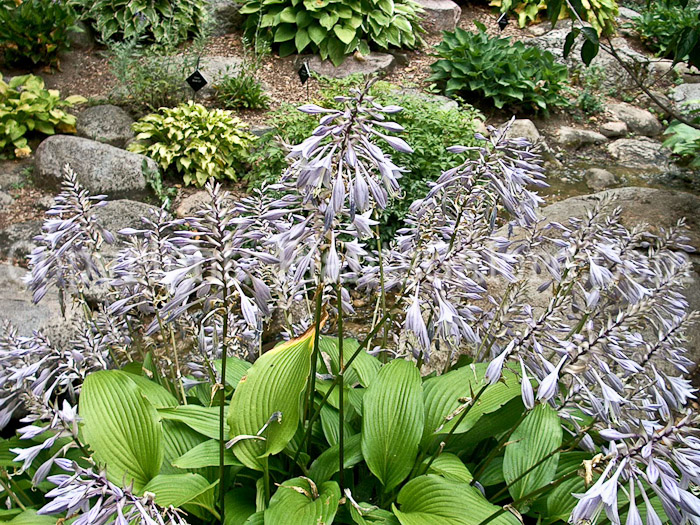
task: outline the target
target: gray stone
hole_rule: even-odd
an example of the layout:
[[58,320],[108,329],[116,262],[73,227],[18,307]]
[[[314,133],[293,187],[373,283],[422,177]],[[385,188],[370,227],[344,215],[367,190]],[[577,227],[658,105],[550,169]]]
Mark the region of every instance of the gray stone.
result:
[[558,143],[566,147],[574,148],[578,148],[589,145],[603,143],[608,139],[603,135],[593,131],[562,126],[559,130],[557,138]]
[[[675,108],[680,111],[686,113],[694,109],[700,109],[700,84],[682,84],[671,91],[671,99],[674,103]],[[690,102],[694,102],[691,105]]]
[[272,126],[264,125],[252,125],[249,132],[258,137],[262,137],[268,133],[273,131],[276,129]]
[[666,59],[657,59],[659,60],[654,60],[649,64],[651,73],[661,76],[668,75],[670,70],[673,69],[676,75],[669,75],[669,78],[673,81],[674,77],[680,77],[684,83],[694,84],[695,83],[700,83],[700,70],[694,66],[689,67],[686,63],[679,62],[674,65],[672,60]]
[[395,65],[396,58],[393,55],[386,53],[371,52],[368,56],[361,57],[357,55],[346,57],[342,64],[336,67],[328,60],[323,60],[318,56],[314,56],[307,60],[310,70],[320,75],[335,78],[344,78],[353,74],[385,74],[391,71]]
[[153,212],[158,212],[158,207],[141,202],[125,199],[118,200],[110,200],[102,207],[96,210],[95,214],[103,227],[112,232],[116,235],[119,230],[126,228],[133,228],[138,229],[143,227],[142,217],[153,218]]
[[15,160],[0,160],[0,190],[7,190],[14,189],[26,183],[26,174],[31,171],[32,161],[31,159],[19,159]]
[[461,15],[461,8],[451,0],[417,0],[417,2],[424,10],[423,17],[424,19],[423,26],[428,32],[440,34],[443,31],[454,31]]
[[445,96],[425,92],[418,89],[409,88],[399,89],[398,94],[405,95],[419,99],[426,102],[440,104],[440,110],[444,111],[459,110],[459,105],[456,101]]
[[534,145],[540,142],[541,136],[535,124],[530,119],[515,119],[506,133],[506,137],[510,139],[520,138],[524,138]]
[[[210,203],[211,199],[207,191],[203,190],[198,190],[193,193],[183,198],[177,205],[175,209],[175,215],[180,218],[193,216],[200,210],[204,208],[206,204]],[[233,204],[237,196],[233,194],[229,193],[227,198],[223,201],[227,204]]]
[[105,144],[78,137],[63,135],[54,135],[43,141],[37,149],[35,159],[35,170],[34,177],[36,185],[56,190],[60,187],[64,166],[69,165],[74,170],[80,183],[92,194],[106,194],[113,198],[144,196],[148,194],[147,182],[143,169],[144,161],[149,170],[157,170],[158,166],[152,159]]
[[4,208],[4,207],[9,206],[13,201],[14,203],[14,198],[10,195],[4,191],[0,190],[0,212],[2,212]]
[[209,7],[212,35],[219,36],[232,33],[240,27],[244,17],[239,12],[243,2],[238,2],[230,0],[209,0]]
[[78,115],[76,127],[79,136],[121,148],[125,147],[128,141],[134,137],[134,133],[132,130],[132,125],[135,121],[122,109],[113,105],[99,105],[85,109]]
[[670,165],[670,156],[668,151],[662,148],[661,143],[645,137],[637,139],[618,139],[608,145],[607,149],[611,156],[620,164],[628,167],[650,169],[662,171]]
[[618,182],[616,178],[613,174],[606,170],[598,168],[589,168],[584,174],[583,180],[588,188],[595,191],[600,191],[615,185]]
[[625,123],[630,131],[642,135],[651,137],[659,134],[663,131],[663,127],[656,117],[648,111],[636,107],[625,103],[612,104],[607,108],[617,120]]
[[200,71],[207,80],[208,84],[200,93],[213,92],[213,86],[217,84],[222,78],[228,74],[235,74],[240,68],[243,62],[242,58],[236,57],[214,56],[202,57],[199,68]]
[[618,19],[624,22],[628,22],[641,17],[641,14],[629,8],[621,6],[618,9]]
[[600,133],[605,136],[609,138],[613,138],[622,137],[626,135],[628,131],[628,127],[624,122],[618,121],[613,121],[602,124],[600,128]]
[[75,25],[77,30],[71,31],[68,36],[71,48],[79,49],[83,50],[90,49],[95,46],[96,42],[92,31],[88,24],[78,20]]
[[14,263],[23,263],[31,252],[37,245],[33,238],[41,232],[42,221],[36,220],[13,224],[1,230],[0,231],[0,259],[7,260]]

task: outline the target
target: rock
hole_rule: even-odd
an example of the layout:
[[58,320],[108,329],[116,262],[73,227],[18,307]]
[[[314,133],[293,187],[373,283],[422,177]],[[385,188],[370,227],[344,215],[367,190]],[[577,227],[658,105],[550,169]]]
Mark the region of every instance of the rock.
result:
[[7,260],[16,263],[24,262],[26,258],[36,246],[33,238],[40,233],[43,222],[39,220],[35,220],[13,224],[1,230],[0,231],[0,259]]
[[56,191],[61,184],[63,168],[68,164],[76,173],[79,180],[91,194],[108,194],[111,198],[144,196],[149,194],[143,169],[144,161],[148,169],[156,171],[159,167],[152,159],[105,144],[82,138],[64,135],[54,135],[44,140],[36,150],[34,179],[36,184]]
[[135,136],[131,126],[135,121],[122,109],[113,105],[99,105],[85,109],[78,115],[76,128],[79,136],[114,146],[120,148],[124,148],[128,142]]
[[243,2],[240,3],[232,0],[209,0],[209,9],[211,25],[211,29],[213,36],[220,36],[231,33],[240,27],[244,17],[239,12]]
[[391,71],[395,65],[396,58],[392,55],[387,53],[373,52],[359,60],[356,56],[350,56],[346,57],[342,64],[336,67],[328,60],[322,61],[319,56],[307,57],[310,70],[320,75],[335,78],[344,78],[353,74],[385,74]]
[[474,121],[474,129],[475,133],[479,133],[485,137],[489,137],[490,133],[487,127],[483,121],[477,119],[475,120]]
[[540,142],[541,136],[534,123],[528,119],[515,119],[506,133],[506,137],[510,139],[521,138],[526,138],[533,146]]
[[641,17],[641,14],[629,8],[624,7],[620,6],[618,9],[618,20],[625,22],[631,21]]
[[417,2],[424,10],[423,16],[424,20],[423,26],[428,32],[440,34],[443,31],[454,31],[461,15],[461,8],[451,0],[417,0]]
[[622,137],[626,135],[628,131],[627,125],[623,122],[619,121],[613,121],[602,124],[600,128],[600,133],[605,136],[609,138],[613,138]]
[[154,212],[158,212],[159,208],[155,206],[136,201],[124,199],[107,201],[104,206],[96,210],[95,214],[103,227],[112,232],[119,238],[116,234],[120,230],[126,228],[133,228],[138,229],[143,227],[142,217],[150,218],[154,217]]
[[650,137],[658,135],[663,131],[663,127],[656,117],[648,111],[636,107],[625,103],[610,105],[608,109],[618,121],[624,122],[631,132]]
[[32,163],[32,159],[20,159],[16,160],[0,160],[0,190],[7,190],[14,189],[26,183],[27,173],[31,171]]
[[[686,63],[679,62],[674,65],[672,60],[666,59],[657,59],[659,60],[654,60],[649,64],[651,72],[659,76],[668,75],[670,70],[673,69],[676,77],[680,77],[684,83],[692,84],[696,83],[700,83],[700,70],[693,66],[689,67]],[[675,76],[670,76],[671,81]]]
[[560,127],[557,139],[558,143],[566,147],[577,148],[584,146],[595,144],[599,144],[604,142],[608,139],[600,133],[592,131],[564,126]]
[[[553,30],[537,37],[524,41],[525,44],[538,47],[543,50],[551,52],[559,62],[568,66],[571,71],[584,67],[581,61],[581,49],[584,39],[579,37],[567,58],[562,57],[566,36],[571,31],[567,28]],[[617,91],[636,86],[631,78],[613,57],[601,49],[590,65],[597,66],[603,70],[602,85],[606,88],[615,88]],[[648,58],[632,49],[623,38],[614,38],[612,41],[620,57],[633,69],[639,67],[637,64],[642,64],[645,68],[649,61]]]
[[202,57],[200,64],[199,70],[207,80],[208,84],[199,93],[213,93],[213,86],[217,84],[222,78],[228,74],[235,74],[240,68],[243,62],[241,58],[237,57],[213,56]]
[[[700,84],[681,84],[672,90],[671,95],[671,99],[673,102],[676,109],[685,113],[687,113],[693,109],[700,109],[700,97]],[[690,105],[689,102],[696,102]]]
[[[207,191],[203,190],[198,190],[193,193],[183,198],[175,208],[175,215],[180,218],[187,217],[191,217],[196,215],[198,211],[204,208],[206,204],[211,202],[211,199]],[[227,204],[232,204],[236,200],[236,196],[230,193],[229,193],[228,198],[223,201]]]
[[68,38],[71,48],[83,50],[90,49],[95,46],[96,42],[92,31],[89,25],[81,21],[76,21],[75,26],[76,30],[69,32]]
[[637,139],[617,139],[606,147],[611,156],[620,164],[629,167],[651,169],[661,171],[669,166],[670,162],[670,155],[668,151],[663,149],[660,143],[645,137]]
[[276,127],[265,125],[252,125],[249,132],[258,137],[262,137],[263,136],[270,132],[275,131]]
[[607,170],[596,168],[589,168],[584,174],[583,180],[588,188],[595,191],[600,191],[616,184],[617,180],[615,176]]
[[0,191],[0,212],[2,212],[4,208],[4,207],[9,206],[13,201],[14,203],[14,199],[12,196],[1,190]]
[[440,104],[440,110],[444,111],[459,110],[459,105],[456,101],[445,96],[425,92],[418,89],[405,88],[398,91],[399,95],[404,95],[418,99],[430,103]]

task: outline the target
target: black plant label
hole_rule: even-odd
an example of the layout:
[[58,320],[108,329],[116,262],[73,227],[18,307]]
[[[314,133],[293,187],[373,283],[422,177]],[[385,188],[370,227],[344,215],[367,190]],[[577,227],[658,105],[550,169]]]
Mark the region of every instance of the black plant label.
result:
[[197,69],[185,80],[193,90],[197,92],[205,86],[206,86],[208,82],[199,70]]
[[502,31],[506,28],[509,22],[508,18],[507,13],[502,13],[500,17],[498,18],[497,22],[500,29]]
[[304,62],[298,71],[298,75],[300,79],[302,85],[303,85],[308,81],[311,76],[311,73],[309,68],[308,63]]

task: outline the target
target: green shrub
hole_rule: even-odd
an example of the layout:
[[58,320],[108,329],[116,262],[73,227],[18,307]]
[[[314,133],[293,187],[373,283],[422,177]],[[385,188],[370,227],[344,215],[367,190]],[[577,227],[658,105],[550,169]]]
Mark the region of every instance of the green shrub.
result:
[[[690,166],[694,168],[700,168],[700,130],[674,120],[664,134],[669,136],[662,144],[673,152],[689,162]],[[690,112],[696,115],[694,121],[700,126],[700,109],[695,109]],[[700,104],[700,101],[695,101],[691,104]]]
[[605,72],[600,66],[591,66],[579,70],[576,82],[582,89],[577,99],[577,105],[585,114],[590,115],[600,113],[605,110],[604,100],[600,95],[600,91],[603,83]]
[[261,83],[255,76],[253,69],[245,65],[237,71],[231,72],[227,72],[214,87],[218,100],[228,109],[266,109],[269,105],[269,97],[265,92]]
[[356,51],[364,55],[368,54],[372,45],[380,49],[397,48],[415,48],[422,44],[419,20],[420,6],[412,0],[303,0],[248,0],[241,9],[242,14],[248,15],[245,24],[247,32],[251,36],[266,30],[268,38],[278,45],[280,55],[285,56],[295,53],[309,53],[320,54],[323,59],[329,58],[336,65],[340,64],[346,56]]
[[137,2],[132,0],[75,0],[81,8],[85,18],[89,21],[103,42],[126,40],[138,38],[169,46],[176,45],[201,31],[207,16],[204,0],[141,0]]
[[75,30],[76,13],[67,0],[0,0],[0,45],[6,66],[28,68],[40,65],[54,66],[58,65],[58,54],[69,47],[68,33]]
[[[392,120],[402,126],[411,137],[412,154],[399,153],[382,143],[377,144],[387,153],[391,153],[393,161],[407,169],[400,181],[404,198],[393,201],[381,218],[387,225],[382,231],[386,239],[390,238],[406,214],[411,203],[426,194],[429,182],[437,179],[441,172],[454,165],[454,155],[447,152],[445,148],[457,144],[469,146],[476,144],[474,137],[475,120],[482,118],[479,112],[466,105],[459,110],[446,110],[442,101],[421,94],[397,93],[395,87],[385,82],[378,82],[373,87],[371,93],[379,104],[402,106],[405,110],[392,115]],[[271,114],[270,121],[276,129],[260,137],[259,146],[251,156],[252,169],[247,177],[249,183],[256,187],[265,182],[276,182],[287,167],[285,144],[296,144],[311,134],[318,124],[318,119],[312,115],[301,113],[294,106],[288,105]],[[342,104],[335,101],[334,97],[347,94],[349,86],[359,83],[357,77],[341,80],[326,80],[316,103],[324,107],[341,108]]]
[[74,116],[66,113],[64,109],[86,101],[82,96],[70,96],[62,101],[57,90],[44,90],[44,82],[40,77],[32,75],[15,76],[7,83],[0,79],[0,157],[24,157],[30,154],[31,150],[28,143],[28,138],[33,132],[51,136],[58,131],[62,133],[74,133],[76,120]]
[[139,47],[134,40],[112,44],[109,51],[109,69],[118,82],[110,98],[116,103],[127,106],[135,113],[140,115],[156,111],[162,107],[172,107],[185,102],[192,97],[192,90],[184,81],[196,68],[198,54],[196,45],[180,53],[175,50],[157,50]]
[[172,171],[182,176],[185,183],[203,186],[209,178],[237,180],[255,137],[245,131],[247,125],[228,111],[218,109],[208,110],[203,106],[190,101],[175,108],[163,108],[157,113],[148,115],[134,124],[133,129],[137,132],[136,141],[129,145],[128,150],[144,154],[155,160],[163,169]]
[[682,61],[687,59],[692,46],[687,47],[685,51],[681,51],[682,56],[677,55],[676,50],[680,39],[688,37],[690,32],[695,33],[695,41],[697,42],[700,31],[700,15],[696,6],[690,3],[684,7],[678,2],[655,1],[651,3],[641,12],[641,16],[633,21],[631,25],[639,34],[646,46],[660,56],[678,59]]
[[445,32],[443,41],[436,48],[440,60],[430,65],[433,72],[429,80],[437,83],[443,92],[449,96],[467,93],[473,93],[492,101],[496,107],[515,106],[547,111],[552,106],[566,105],[567,101],[562,95],[567,79],[567,70],[565,66],[557,63],[551,53],[542,51],[535,47],[529,47],[520,42],[514,42],[509,38],[493,38],[487,35],[485,25],[475,22],[480,32],[474,33],[457,28],[455,32]]

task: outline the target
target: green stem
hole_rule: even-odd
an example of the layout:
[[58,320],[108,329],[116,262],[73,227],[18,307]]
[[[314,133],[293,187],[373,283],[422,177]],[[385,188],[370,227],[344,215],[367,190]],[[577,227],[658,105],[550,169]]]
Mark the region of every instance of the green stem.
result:
[[225,401],[225,393],[227,361],[228,310],[227,304],[228,292],[228,288],[225,286],[223,291],[224,313],[222,335],[222,349],[221,356],[222,360],[221,381],[219,397],[219,478],[219,499],[221,523],[225,523],[225,496],[226,492],[225,481],[225,450],[226,436],[224,435]]
[[343,493],[344,485],[344,358],[343,351],[344,347],[343,340],[343,321],[342,298],[342,284],[337,284],[337,299],[338,317],[337,321],[338,329],[338,340],[339,362],[338,372],[339,384],[339,483],[341,494]]
[[313,400],[315,395],[316,377],[318,357],[320,349],[320,329],[322,314],[323,284],[319,283],[316,291],[315,300],[314,325],[315,326],[314,335],[313,350],[311,360],[311,365],[310,380],[307,387],[307,391],[305,396],[304,419],[307,419],[309,411],[313,409]]
[[[386,303],[385,280],[384,271],[382,249],[382,245],[379,228],[378,224],[375,228],[375,232],[377,237],[377,249],[379,261],[380,285],[380,295],[382,312],[383,316],[387,314]],[[385,323],[382,341],[382,349],[385,349],[388,337],[388,330],[389,326]],[[386,353],[382,351],[383,361],[386,362]]]
[[[8,482],[7,485],[0,477],[0,485],[13,501],[18,505],[21,510],[25,511],[26,509],[25,505],[21,501],[15,492],[11,489],[12,482],[11,478],[5,469],[1,469]],[[27,498],[30,502],[29,498]]]

